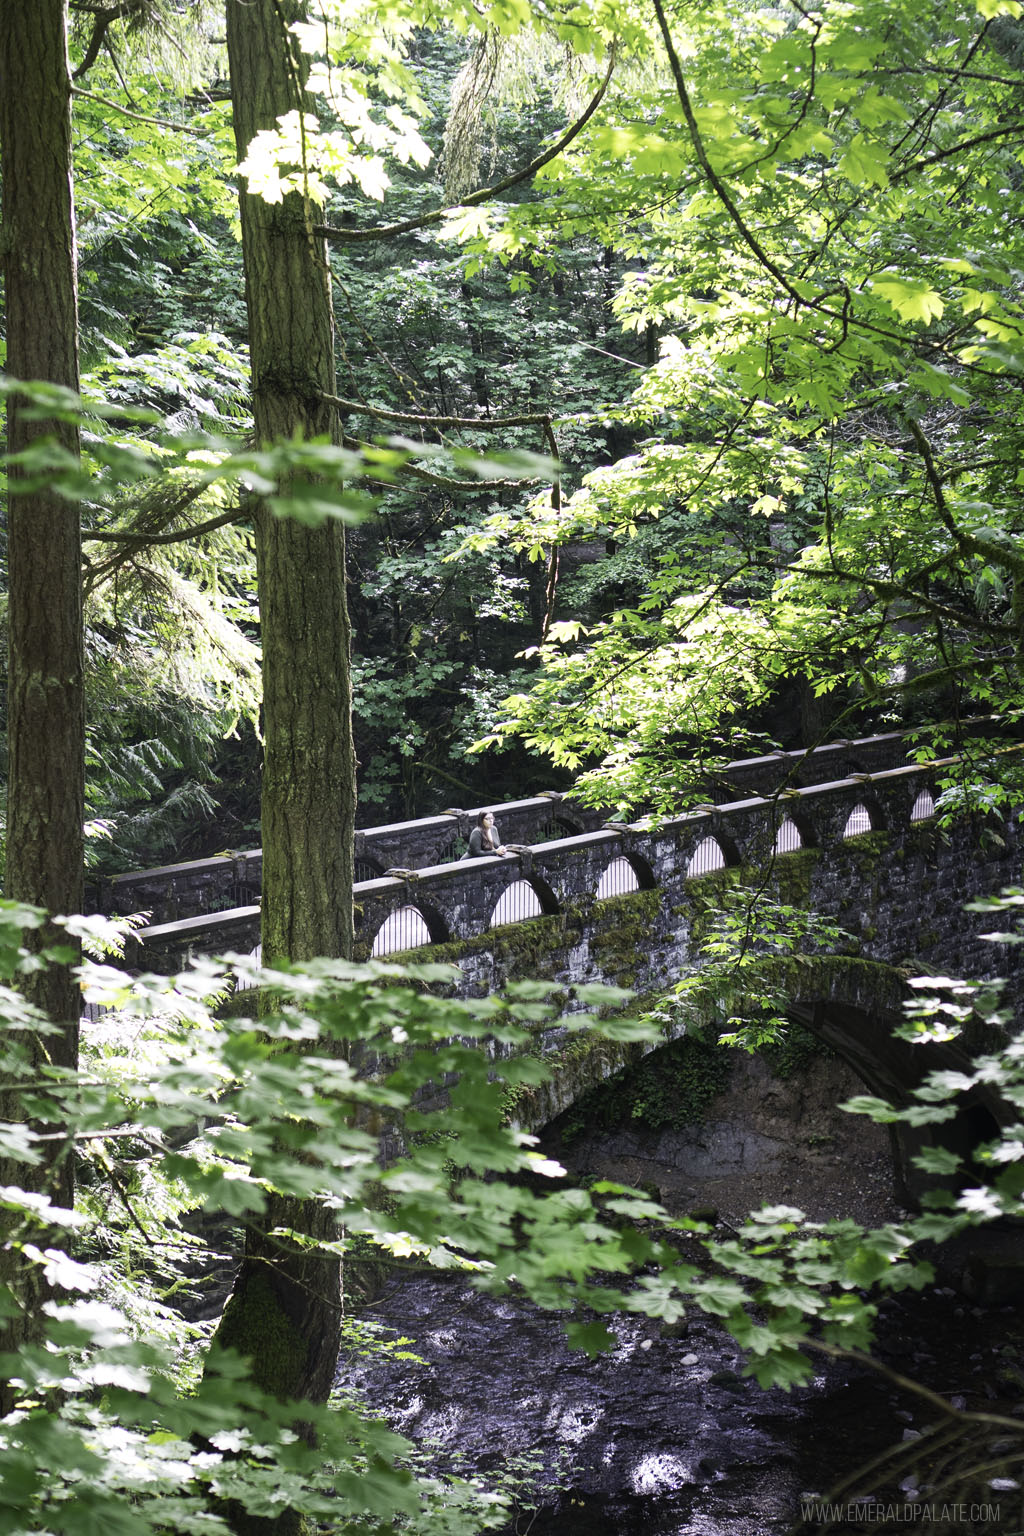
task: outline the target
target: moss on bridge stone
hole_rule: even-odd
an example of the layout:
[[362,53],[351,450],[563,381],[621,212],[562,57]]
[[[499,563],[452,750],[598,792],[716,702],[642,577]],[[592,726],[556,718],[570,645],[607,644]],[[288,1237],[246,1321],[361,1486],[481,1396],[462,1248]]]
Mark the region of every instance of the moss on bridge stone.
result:
[[644,1046],[638,1042],[612,1040],[589,1029],[574,1033],[552,1052],[543,1054],[551,1070],[551,1077],[544,1083],[520,1086],[510,1100],[509,1115],[522,1125],[537,1128],[550,1121],[606,1079],[627,1068],[637,1066],[644,1056]]
[[911,824],[904,836],[904,845],[909,853],[922,855],[929,859],[934,859],[949,841],[943,830],[933,819]]
[[[821,850],[813,847],[803,847],[790,853],[780,854],[775,857],[771,869],[770,882],[778,901],[786,906],[807,907],[810,902],[812,881],[821,858]],[[759,879],[757,870],[751,869],[748,873],[748,881]]]
[[[703,1004],[694,997],[687,1033],[672,1041],[655,1039],[648,1043],[611,1041],[588,1029],[574,1034],[544,1055],[551,1068],[550,1080],[517,1093],[509,1109],[519,1123],[537,1128],[579,1104],[578,1118],[582,1124],[594,1117],[603,1124],[634,1119],[653,1126],[692,1123],[727,1085],[734,1057],[726,1048],[717,1046],[717,1034],[723,1012],[742,1007],[744,992],[738,986],[735,997],[722,996]],[[823,953],[772,958],[770,964],[778,983],[795,1005],[836,1002],[882,1019],[899,1013],[905,990],[904,974],[889,965],[849,955]],[[835,1049],[814,1032],[794,1023],[792,1040],[764,1054],[780,1077],[801,1069],[810,1056]],[[660,994],[633,1004],[623,1017],[642,1017]]]
[[842,847],[851,857],[862,876],[869,877],[875,872],[884,854],[902,859],[904,850],[894,847],[892,835],[883,829],[858,834],[844,840]]
[[864,1010],[884,1015],[899,1012],[905,995],[906,976],[904,972],[889,964],[855,955],[822,952],[782,957],[776,959],[788,991],[794,998],[815,995],[820,999],[847,1002]]
[[659,889],[637,891],[598,902],[580,902],[560,912],[491,928],[472,936],[422,946],[388,957],[411,963],[429,962],[457,964],[476,957],[492,956],[504,979],[553,978],[564,972],[569,952],[582,942],[589,926],[591,954],[607,980],[625,988],[636,985],[638,959],[650,953],[653,944],[670,945],[670,937],[659,940],[654,930],[663,895]]
[[741,887],[749,873],[747,866],[739,865],[729,865],[703,874],[687,876],[687,893],[693,901],[706,902],[713,898],[714,894]]
[[591,951],[604,976],[618,986],[630,988],[635,986],[638,960],[649,954],[654,940],[653,928],[661,903],[661,892],[657,889],[637,891],[595,903],[591,936]]
[[478,934],[441,943],[434,943],[403,951],[391,957],[411,964],[424,962],[456,964],[473,956],[493,955],[509,979],[520,979],[526,976],[545,979],[557,971],[560,951],[581,941],[582,929],[569,913],[563,912],[490,928]]
[[[886,963],[856,955],[822,951],[817,953],[764,956],[762,979],[782,991],[790,1002],[806,1005],[812,1002],[844,1004],[875,1017],[892,1017],[900,1014],[906,994],[906,973]],[[746,990],[738,985],[734,993],[724,986],[717,994],[720,1009],[739,1012]]]
[[671,909],[674,915],[693,918],[695,934],[700,938],[702,925],[721,908],[723,897],[730,892],[769,890],[775,900],[784,905],[807,908],[810,904],[814,877],[822,857],[822,850],[812,847],[803,847],[793,852],[774,856],[767,879],[764,868],[750,864],[733,865],[690,879],[687,883],[688,901]]

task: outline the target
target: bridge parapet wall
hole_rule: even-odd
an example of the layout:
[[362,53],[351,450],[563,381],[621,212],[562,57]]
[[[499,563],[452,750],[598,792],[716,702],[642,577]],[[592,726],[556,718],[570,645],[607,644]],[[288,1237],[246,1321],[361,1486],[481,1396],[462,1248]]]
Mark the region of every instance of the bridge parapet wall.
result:
[[[357,872],[383,875],[389,867],[418,868],[457,858],[482,810],[493,811],[506,842],[529,844],[548,834],[553,823],[571,833],[601,825],[603,815],[576,804],[570,797],[552,792],[522,800],[470,810],[454,809],[433,817],[357,830],[354,841]],[[160,926],[183,918],[258,902],[262,878],[262,849],[255,849],[136,871],[93,882],[89,893],[92,907],[112,915],[126,915],[146,910]]]
[[[669,1013],[662,1042],[630,1043],[569,1029],[573,987],[588,982],[615,983],[650,997],[701,966],[701,940],[726,899],[761,891],[785,905],[834,919],[852,938],[820,952],[776,961],[790,1016],[803,1022],[848,1060],[870,1092],[900,1103],[928,1069],[965,1070],[985,1039],[924,1048],[892,1037],[905,989],[901,969],[978,977],[1021,966],[1017,950],[1007,954],[982,938],[988,919],[962,910],[969,900],[1021,881],[1016,817],[965,818],[940,830],[928,794],[938,765],[905,767],[789,789],[773,798],[754,796],[690,812],[662,825],[609,828],[523,848],[509,855],[434,866],[359,883],[355,889],[360,956],[368,956],[403,909],[415,912],[425,944],[408,958],[450,960],[460,968],[455,988],[463,996],[486,996],[518,977],[547,978],[565,997],[561,1018],[538,1033],[536,1049],[553,1063],[548,1081],[528,1091],[515,1110],[521,1121],[536,1128],[570,1106],[587,1088],[692,1026],[694,1011],[715,1032],[720,1018],[713,993],[689,1001],[686,1012]],[[144,930],[135,960],[148,969],[176,970],[193,951],[251,950],[258,943],[260,911],[255,903],[233,911],[200,916]],[[895,1145],[898,1182],[906,1201],[918,1200],[935,1180],[913,1161],[920,1147],[939,1144],[965,1158],[1015,1111],[982,1086],[949,1125],[897,1129]],[[512,887],[528,894],[536,915],[515,923],[500,921]],[[609,895],[608,871],[624,861],[637,888]],[[441,1080],[425,1092],[424,1105],[443,1103],[450,1084]],[[403,949],[401,930],[386,953]]]
[[883,772],[907,763],[906,732],[896,731],[863,738],[838,740],[810,749],[779,751],[757,757],[735,761],[706,775],[709,798],[722,803],[747,795],[769,796],[786,787],[796,788],[827,781],[836,781],[861,773]]
[[[436,816],[357,830],[355,837],[357,876],[365,880],[384,875],[391,868],[423,870],[457,857],[482,809],[494,812],[503,838],[507,844],[534,845],[551,839],[556,827],[567,835],[596,831],[604,821],[603,814],[586,808],[567,795],[549,792],[525,799],[466,810],[454,808]],[[154,924],[163,925],[205,912],[231,910],[258,902],[262,875],[262,851],[256,848],[127,873],[92,882],[89,895],[92,908],[120,916],[147,910]],[[905,734],[892,732],[866,738],[839,741],[815,748],[736,761],[715,774],[694,773],[709,801],[726,802],[747,795],[769,796],[785,789],[837,780],[856,773],[885,771],[905,762]]]
[[[729,888],[762,886],[777,899],[834,919],[852,934],[861,957],[971,975],[991,973],[994,947],[977,936],[987,923],[962,911],[965,902],[1021,879],[1015,821],[983,826],[968,818],[941,833],[932,818],[911,819],[937,768],[913,766],[792,789],[776,798],[754,797],[693,811],[654,828],[639,824],[535,844],[508,855],[432,866],[361,882],[355,888],[358,954],[389,953],[429,943],[423,954],[460,961],[466,993],[490,992],[514,975],[546,975],[563,985],[607,979],[649,993],[663,988],[697,963],[702,915]],[[258,940],[258,907],[254,905],[142,931],[144,964],[172,968],[189,949],[251,948]],[[607,884],[608,871],[617,863],[626,880]],[[846,836],[854,812],[863,830]],[[776,851],[781,832],[791,852]],[[604,880],[611,897],[598,897]]]

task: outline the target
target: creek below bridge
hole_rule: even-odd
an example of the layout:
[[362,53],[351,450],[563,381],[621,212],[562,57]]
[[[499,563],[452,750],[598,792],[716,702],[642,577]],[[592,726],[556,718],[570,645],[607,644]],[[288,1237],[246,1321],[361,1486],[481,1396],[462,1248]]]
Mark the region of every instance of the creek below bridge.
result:
[[[936,1418],[934,1410],[878,1373],[843,1362],[825,1361],[806,1388],[764,1391],[743,1374],[743,1354],[715,1320],[693,1311],[681,1328],[628,1313],[605,1319],[617,1339],[615,1350],[591,1360],[565,1343],[563,1314],[542,1311],[517,1295],[485,1296],[454,1275],[399,1274],[366,1311],[385,1337],[410,1339],[414,1360],[344,1354],[338,1371],[341,1387],[383,1411],[392,1426],[423,1446],[435,1468],[500,1481],[504,1470],[531,1456],[537,1469],[535,1491],[510,1531],[545,1536],[779,1536],[798,1524],[804,1495],[823,1495],[891,1445],[901,1449],[894,1463],[855,1478],[844,1492],[843,1531],[879,1531],[878,1508],[925,1502],[924,1530],[1019,1533],[1024,1527],[1016,1447],[993,1441],[999,1467],[961,1485],[967,1522],[940,1518],[953,1495],[930,1502],[928,1478],[940,1475],[915,1449],[918,1438]],[[740,1058],[702,1119],[681,1129],[645,1129],[634,1122],[579,1130],[563,1118],[546,1129],[540,1148],[579,1178],[600,1177],[657,1189],[673,1215],[714,1206],[719,1221],[734,1226],[764,1201],[795,1205],[816,1221],[847,1215],[872,1226],[900,1216],[886,1131],[835,1107],[861,1087],[841,1061],[818,1056],[789,1078],[777,1078],[760,1058]],[[981,1303],[969,1277],[940,1275],[934,1287],[883,1302],[878,1319],[878,1357],[883,1363],[952,1399],[954,1406],[1024,1419],[1024,1319],[1017,1304]],[[849,1518],[854,1500],[863,1500],[867,1519]]]

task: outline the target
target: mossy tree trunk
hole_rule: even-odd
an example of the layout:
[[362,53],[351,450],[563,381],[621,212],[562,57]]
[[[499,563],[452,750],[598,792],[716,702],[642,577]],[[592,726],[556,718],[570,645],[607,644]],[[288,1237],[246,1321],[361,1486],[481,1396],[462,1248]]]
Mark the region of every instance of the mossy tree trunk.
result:
[[[84,680],[81,599],[81,536],[78,504],[46,487],[19,489],[20,471],[11,469],[7,519],[9,582],[9,777],[6,887],[8,896],[62,914],[80,912],[83,904]],[[3,268],[6,302],[7,373],[13,378],[55,383],[78,391],[76,263],[71,162],[70,82],[64,0],[4,0],[0,10],[0,156],[3,184]],[[30,1058],[72,1068],[77,1064],[80,993],[69,963],[29,974],[22,985],[30,1000],[60,1028],[43,1040],[25,1037]],[[77,425],[34,418],[25,398],[7,397],[7,448],[13,455],[53,441],[73,464],[80,452]],[[64,1206],[73,1200],[73,1165],[66,1146],[48,1142],[54,1150],[39,1167],[0,1160],[0,1184],[31,1185]],[[32,1271],[20,1268],[17,1252],[4,1248],[0,1269],[32,1306],[43,1298]],[[17,1090],[0,1082],[0,1119],[24,1119]],[[7,1324],[0,1348],[18,1347],[17,1333],[32,1330],[31,1314]],[[68,942],[66,933],[47,926],[32,936],[34,943]],[[10,1406],[0,1389],[0,1413]]]
[[[351,952],[355,769],[352,736],[344,530],[337,520],[315,528],[277,517],[263,504],[255,512],[263,666],[265,754],[262,800],[263,884],[262,944],[265,960],[344,956]],[[336,423],[322,396],[335,388],[331,282],[325,247],[311,232],[313,211],[297,193],[274,205],[243,191],[241,209],[256,433],[260,442],[331,435]],[[332,1235],[333,1219],[315,1204],[274,1199],[259,1226],[248,1229],[245,1254],[217,1341],[251,1358],[256,1384],[276,1396],[324,1402],[331,1387],[339,1349],[340,1283],[338,1263],[265,1235],[278,1226],[320,1237]],[[241,160],[257,132],[303,106],[304,62],[288,29],[307,14],[302,0],[227,0],[227,28],[236,145]],[[235,1510],[231,1520],[237,1531],[286,1533],[302,1528],[293,1512],[269,1522]]]

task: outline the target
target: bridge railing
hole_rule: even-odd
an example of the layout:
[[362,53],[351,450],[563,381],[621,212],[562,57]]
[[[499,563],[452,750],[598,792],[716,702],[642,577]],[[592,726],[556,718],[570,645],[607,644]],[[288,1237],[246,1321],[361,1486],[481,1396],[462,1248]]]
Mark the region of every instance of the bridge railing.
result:
[[[493,812],[505,841],[527,843],[562,833],[575,833],[601,823],[602,815],[574,803],[569,796],[551,792],[526,799],[468,810],[455,809],[427,818],[357,830],[355,837],[356,879],[372,879],[392,867],[417,867],[457,860],[468,844],[469,834],[482,811]],[[93,883],[91,906],[114,916],[147,911],[160,926],[189,916],[258,903],[262,878],[262,849],[253,849],[126,873]]]
[[[950,759],[791,788],[776,796],[757,796],[692,811],[653,828],[642,823],[613,826],[517,848],[507,855],[401,870],[355,884],[358,956],[387,955],[422,946],[484,939],[489,932],[534,917],[597,911],[606,899],[640,890],[657,891],[661,910],[671,909],[706,876],[736,864],[763,873],[783,872],[794,854],[811,849],[816,869],[814,900],[817,908],[847,921],[849,907],[857,905],[864,858],[851,860],[868,832],[886,833],[886,857],[896,870],[912,832],[933,817],[935,776],[957,760]],[[192,951],[251,950],[259,940],[259,906],[253,902],[231,910],[148,927],[139,933],[141,963],[153,969],[175,968]],[[911,891],[905,904],[888,913],[880,958],[914,951],[921,913]],[[636,984],[663,985],[656,956],[638,956]],[[958,837],[969,853],[974,832],[966,828]]]
[[[361,829],[355,836],[356,878],[360,883],[384,876],[391,867],[422,870],[457,860],[481,811],[492,811],[506,844],[540,844],[599,829],[604,815],[577,804],[571,796],[549,792],[530,798],[466,810],[455,808],[428,818]],[[254,848],[93,880],[89,895],[91,908],[116,916],[148,911],[154,925],[162,926],[203,913],[226,912],[258,903],[262,876],[262,851]],[[806,785],[855,773],[883,771],[905,762],[905,732],[891,732],[855,740],[842,740],[809,750],[781,752],[734,762],[712,775],[695,774],[709,800],[726,801],[747,794],[771,795],[785,785]]]
[[520,849],[509,855],[394,874],[356,886],[359,945],[363,953],[386,954],[418,945],[472,938],[508,922],[557,913],[636,890],[659,889],[668,901],[688,883],[733,865],[762,870],[803,848],[815,850],[824,864],[841,845],[874,830],[887,832],[898,842],[912,825],[932,818],[935,807],[931,790],[938,765],[911,766],[788,790],[779,798],[758,796],[692,811],[652,829],[642,823],[613,827]]

